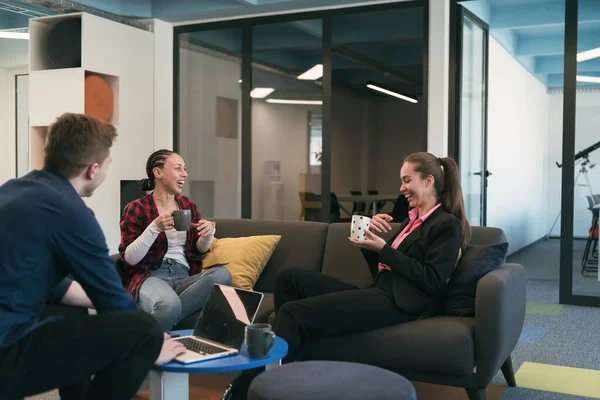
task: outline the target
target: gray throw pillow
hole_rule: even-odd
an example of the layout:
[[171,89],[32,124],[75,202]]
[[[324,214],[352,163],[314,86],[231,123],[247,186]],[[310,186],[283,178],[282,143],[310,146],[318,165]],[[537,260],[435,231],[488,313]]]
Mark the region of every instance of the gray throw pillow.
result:
[[478,281],[485,275],[505,263],[508,246],[508,242],[504,242],[488,245],[468,245],[442,295],[439,313],[447,315],[451,315],[465,317],[473,317],[475,314],[475,300],[477,285]]

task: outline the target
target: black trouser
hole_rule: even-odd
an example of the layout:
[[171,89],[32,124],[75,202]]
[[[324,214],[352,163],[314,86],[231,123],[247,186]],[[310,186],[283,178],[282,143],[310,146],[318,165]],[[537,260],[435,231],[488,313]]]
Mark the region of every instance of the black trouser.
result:
[[[284,268],[277,273],[274,296],[276,317],[274,332],[288,342],[288,354],[283,361],[288,362],[301,359],[301,344],[306,340],[364,331],[411,321],[417,318],[399,309],[393,300],[392,283],[392,272],[385,272],[379,275],[369,289],[361,289],[320,273],[298,268]],[[248,389],[253,379],[265,369],[263,367],[245,371],[232,383],[230,400],[239,400],[246,399]]]
[[385,272],[379,275],[371,287],[362,289],[317,272],[299,268],[285,268],[278,272],[274,296],[276,317],[274,332],[287,341],[289,347],[284,362],[301,359],[301,344],[308,340],[371,330],[414,320],[416,316],[411,315],[399,309],[394,302],[392,287],[392,272]]
[[[163,333],[157,321],[151,315],[141,312],[118,312],[60,320],[43,325],[9,347],[0,347],[0,399],[16,399],[40,393],[57,388],[61,388],[61,398],[111,400],[130,400],[136,393],[159,354],[163,341]],[[90,384],[90,375],[95,375]]]

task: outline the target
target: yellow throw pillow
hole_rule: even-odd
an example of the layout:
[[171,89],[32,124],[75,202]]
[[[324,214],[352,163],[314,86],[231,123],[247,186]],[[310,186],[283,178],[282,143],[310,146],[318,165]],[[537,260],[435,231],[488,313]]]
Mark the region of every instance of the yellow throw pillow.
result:
[[211,246],[208,252],[203,255],[203,264],[205,268],[209,268],[215,264],[226,263],[225,267],[229,270],[232,276],[232,286],[248,290],[252,290],[276,247],[281,239],[281,235],[264,235],[262,236],[254,236],[235,238],[214,238]]

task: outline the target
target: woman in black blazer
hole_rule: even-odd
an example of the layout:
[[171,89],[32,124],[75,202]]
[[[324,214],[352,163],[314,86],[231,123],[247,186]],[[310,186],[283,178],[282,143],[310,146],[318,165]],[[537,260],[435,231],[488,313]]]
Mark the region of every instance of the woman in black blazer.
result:
[[[371,231],[386,232],[390,230],[392,217],[386,214],[379,214],[373,217],[365,240],[361,241],[349,238],[356,246],[360,247],[374,277],[372,284],[365,290],[317,272],[299,268],[285,268],[279,271],[276,281],[274,296],[276,316],[274,331],[288,342],[289,350],[284,362],[302,359],[301,344],[308,339],[366,331],[410,321],[433,314],[440,295],[456,264],[460,248],[464,249],[470,237],[470,227],[466,218],[457,164],[450,158],[440,158],[428,153],[421,152],[409,155],[404,161],[400,175],[402,184],[400,189],[412,209],[399,230],[390,241],[386,242]],[[232,386],[233,398],[243,398],[244,393],[235,386],[248,386],[252,374],[245,374],[247,383]]]

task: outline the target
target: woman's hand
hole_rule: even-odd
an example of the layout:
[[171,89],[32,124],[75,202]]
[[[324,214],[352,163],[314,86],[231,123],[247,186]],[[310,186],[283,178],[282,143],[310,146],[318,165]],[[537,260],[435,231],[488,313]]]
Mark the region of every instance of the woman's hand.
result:
[[198,232],[199,237],[204,237],[212,233],[213,233],[214,227],[213,223],[209,221],[202,219],[204,220],[201,220],[197,223],[191,223],[192,227],[196,228]]
[[377,232],[387,232],[392,229],[389,224],[394,219],[390,215],[386,214],[376,214],[371,220],[370,229],[374,230]]
[[167,214],[165,214],[161,215],[154,220],[155,223],[161,231],[165,231],[173,228],[174,223],[174,219],[171,213]]
[[185,347],[182,343],[178,341],[174,341],[169,335],[165,333],[164,338],[163,344],[159,355],[156,361],[155,360],[155,365],[161,365],[171,361],[178,355],[186,351]]
[[357,240],[350,237],[349,236],[349,240],[355,244],[355,246],[369,250],[374,251],[379,253],[385,245],[386,241],[373,233],[369,230],[366,230],[365,232],[366,240]]

